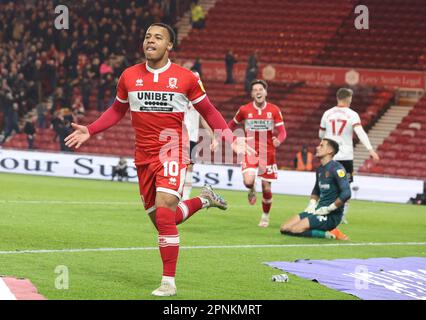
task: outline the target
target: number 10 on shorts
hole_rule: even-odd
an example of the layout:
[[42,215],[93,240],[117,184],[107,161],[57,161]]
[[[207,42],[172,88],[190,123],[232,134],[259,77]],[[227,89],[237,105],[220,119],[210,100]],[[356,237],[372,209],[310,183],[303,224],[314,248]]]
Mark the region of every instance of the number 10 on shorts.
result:
[[179,172],[179,166],[177,162],[176,161],[172,161],[168,162],[168,161],[163,163],[164,169],[164,175],[165,177],[170,176],[174,176],[174,177],[178,176]]

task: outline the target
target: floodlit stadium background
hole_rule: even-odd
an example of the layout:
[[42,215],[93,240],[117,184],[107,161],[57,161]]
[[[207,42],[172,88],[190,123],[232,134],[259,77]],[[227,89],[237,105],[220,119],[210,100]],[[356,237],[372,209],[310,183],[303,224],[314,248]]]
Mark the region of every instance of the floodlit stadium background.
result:
[[[421,0],[318,1],[200,0],[205,16],[205,23],[191,25],[190,1],[64,1],[58,11],[56,1],[0,1],[0,226],[2,235],[0,273],[30,278],[47,298],[65,299],[116,298],[139,298],[152,287],[160,266],[156,251],[67,252],[62,250],[84,248],[122,248],[155,246],[155,233],[139,203],[137,184],[84,180],[91,179],[110,180],[111,168],[121,156],[132,159],[134,138],[129,115],[116,126],[92,139],[79,150],[68,150],[61,142],[70,131],[69,120],[88,125],[112,103],[118,78],[125,67],[143,60],[140,48],[145,30],[152,22],[161,21],[172,24],[179,37],[172,60],[191,69],[199,58],[202,80],[210,99],[228,121],[240,106],[251,99],[244,89],[250,56],[256,54],[258,65],[256,76],[269,81],[268,100],[280,106],[283,113],[288,136],[276,153],[281,176],[273,192],[285,194],[275,198],[269,230],[258,230],[256,223],[261,208],[247,207],[239,166],[196,165],[194,182],[197,187],[209,182],[224,192],[232,206],[228,217],[214,212],[198,217],[182,227],[188,246],[204,245],[315,244],[315,240],[282,238],[277,230],[281,221],[304,209],[313,183],[313,173],[294,171],[294,158],[304,144],[312,151],[318,143],[319,122],[324,111],[335,105],[335,91],[342,86],[354,89],[353,109],[359,113],[364,127],[382,160],[373,163],[362,144],[355,145],[355,199],[404,203],[425,201],[426,157],[426,99],[424,95],[426,76],[426,8]],[[300,279],[290,278],[291,291],[279,289],[266,282],[274,271],[260,264],[265,261],[316,258],[329,259],[346,257],[425,256],[424,247],[403,244],[424,241],[425,211],[423,206],[352,201],[349,225],[343,228],[354,242],[402,243],[396,246],[337,247],[333,252],[319,246],[301,250],[285,248],[265,249],[253,247],[237,262],[235,256],[244,254],[237,248],[228,251],[184,250],[181,268],[190,268],[194,281],[184,274],[179,281],[186,283],[179,298],[232,299],[349,298]],[[56,265],[67,265],[74,272],[75,286],[67,290],[58,290],[53,285]],[[225,55],[230,49],[235,57],[234,83],[226,83]],[[27,122],[35,123],[36,135],[30,152],[25,127]],[[211,273],[210,288],[203,292],[195,288],[196,279],[204,279]],[[241,287],[237,289],[231,286],[230,264],[236,266]],[[12,255],[13,250],[39,250],[54,249],[59,252]],[[146,270],[148,277],[137,276],[140,269]]]

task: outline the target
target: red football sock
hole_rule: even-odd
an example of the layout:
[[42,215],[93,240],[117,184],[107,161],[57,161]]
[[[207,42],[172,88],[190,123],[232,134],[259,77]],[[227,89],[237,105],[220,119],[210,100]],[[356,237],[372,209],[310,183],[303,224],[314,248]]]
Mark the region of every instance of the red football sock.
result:
[[177,261],[179,250],[179,236],[178,231],[176,226],[175,217],[176,213],[168,208],[160,207],[156,211],[156,222],[159,233],[158,240],[161,258],[163,263],[163,276],[175,277],[175,274]]
[[262,206],[263,210],[264,213],[267,214],[269,213],[271,208],[272,202],[272,192],[268,191],[270,192],[263,192]]
[[202,202],[200,198],[196,197],[196,198],[191,199],[180,202],[176,210],[175,220],[176,224],[177,225],[183,222],[188,219],[194,214],[202,208],[203,206]]

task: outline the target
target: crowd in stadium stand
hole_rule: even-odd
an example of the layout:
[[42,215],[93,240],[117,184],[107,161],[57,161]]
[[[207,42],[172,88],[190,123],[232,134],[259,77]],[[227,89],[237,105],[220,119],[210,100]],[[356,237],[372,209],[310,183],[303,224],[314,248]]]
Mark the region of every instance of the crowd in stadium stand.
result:
[[[142,59],[140,48],[146,28],[152,23],[159,22],[174,24],[178,16],[188,9],[191,1],[165,0],[135,0],[131,1],[109,0],[56,1],[48,0],[26,1],[10,1],[0,0],[0,133],[3,132],[0,143],[4,141],[14,132],[22,132],[23,126],[20,120],[32,109],[37,116],[36,127],[41,128],[51,126],[53,118],[67,124],[65,119],[72,120],[83,115],[90,102],[90,96],[97,90],[97,109],[102,110],[107,106],[106,93],[111,90],[115,93],[115,87],[119,76],[124,68]],[[57,30],[54,23],[56,17],[55,8],[58,4],[66,5],[69,10],[69,29]],[[56,131],[58,123],[54,121]]]

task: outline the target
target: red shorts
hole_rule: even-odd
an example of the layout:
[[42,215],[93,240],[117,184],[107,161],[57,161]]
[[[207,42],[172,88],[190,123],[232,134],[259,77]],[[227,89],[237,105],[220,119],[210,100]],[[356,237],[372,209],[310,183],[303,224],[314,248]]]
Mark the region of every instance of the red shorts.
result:
[[278,169],[275,158],[275,154],[267,154],[266,159],[261,159],[259,160],[256,156],[250,157],[246,155],[242,163],[242,173],[251,171],[256,173],[262,180],[269,181],[277,180],[278,176]]
[[156,209],[155,204],[156,193],[159,191],[175,195],[180,201],[181,199],[185,179],[187,165],[176,161],[173,161],[162,163],[158,160],[153,162],[136,166],[138,175],[140,193],[146,212],[150,213]]

